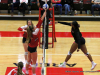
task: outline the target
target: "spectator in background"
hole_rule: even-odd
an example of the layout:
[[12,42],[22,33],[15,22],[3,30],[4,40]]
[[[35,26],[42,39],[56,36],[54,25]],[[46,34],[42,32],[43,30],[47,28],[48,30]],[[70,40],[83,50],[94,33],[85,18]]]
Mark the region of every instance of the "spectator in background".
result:
[[25,15],[25,10],[28,10],[28,4],[30,4],[30,0],[20,0],[20,7],[22,7],[22,12],[24,17]]
[[[71,14],[70,10],[71,12],[70,8],[71,10],[71,7],[72,3],[73,5],[73,0],[62,0],[62,4],[65,9],[65,15],[69,14],[68,13]],[[67,11],[68,11],[69,12],[67,12]]]
[[[100,0],[93,0],[91,1],[92,5],[92,14],[94,17],[94,8],[96,8],[100,9]],[[99,10],[99,14],[100,16],[100,12]]]
[[62,12],[62,1],[60,0],[54,1],[56,0],[52,0],[52,4],[53,2],[52,6],[54,6],[54,8],[58,7],[59,13],[61,16]]
[[[40,6],[42,9],[43,5],[44,3],[45,5],[45,0],[37,0],[37,4],[39,8]],[[47,0],[47,4],[49,5],[49,9],[52,5],[52,0]]]
[[[44,3],[45,5],[45,0],[37,0],[37,3],[38,7],[44,8],[43,7]],[[47,0],[47,4],[49,5],[49,8],[52,7],[52,0]],[[49,16],[47,17],[51,18],[51,14],[49,10],[48,12]],[[45,10],[41,11],[41,14],[45,13],[44,12],[44,11]],[[49,24],[53,22],[49,21]]]
[[19,9],[19,4],[20,4],[19,0],[8,0],[8,13],[10,13],[10,7],[11,9],[12,13],[11,11],[11,16],[13,16],[14,8],[14,7],[18,7],[16,8]]

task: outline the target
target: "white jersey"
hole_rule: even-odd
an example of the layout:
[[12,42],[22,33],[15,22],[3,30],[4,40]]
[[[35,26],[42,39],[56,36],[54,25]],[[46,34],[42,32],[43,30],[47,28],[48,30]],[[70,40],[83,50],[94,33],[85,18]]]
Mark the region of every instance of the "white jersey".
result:
[[[37,35],[39,31],[39,28],[35,28],[37,29],[33,32],[31,32],[35,35]],[[21,31],[25,31],[25,30],[28,26],[29,25],[26,25],[21,27],[23,30]],[[36,26],[35,25],[35,27],[36,27]]]
[[25,2],[27,5],[28,1],[29,0],[20,0],[20,3]]
[[1,3],[1,0],[0,1]]

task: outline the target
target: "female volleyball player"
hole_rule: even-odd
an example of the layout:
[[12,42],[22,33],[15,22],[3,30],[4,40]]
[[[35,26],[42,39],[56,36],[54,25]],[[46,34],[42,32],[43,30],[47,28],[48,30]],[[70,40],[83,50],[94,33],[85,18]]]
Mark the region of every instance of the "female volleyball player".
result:
[[10,75],[24,75],[26,74],[22,71],[23,65],[23,63],[21,62],[18,63],[18,68],[13,69],[7,74]]
[[26,30],[28,26],[32,25],[32,20],[27,20],[27,25],[23,26],[18,28],[19,31],[24,31],[23,37],[22,41],[25,52],[24,56],[25,54],[25,63],[27,61],[28,49],[27,51],[28,45],[29,44],[25,43],[27,36],[27,32],[24,30]]
[[[58,22],[58,23],[61,23],[61,24],[68,25],[68,26],[72,26],[72,28],[71,28],[71,33],[75,41],[72,45],[70,51],[68,53],[67,57],[66,57],[65,62],[63,64],[59,65],[59,67],[66,67],[66,62],[71,58],[72,53],[77,49],[78,52],[80,48],[84,54],[86,55],[91,62],[92,63],[92,67],[91,70],[93,70],[95,67],[96,66],[96,63],[93,62],[93,60],[90,54],[88,52],[85,44],[85,39],[82,36],[81,32],[80,32],[79,27],[81,26],[75,21],[72,22],[72,23],[67,23],[67,22]],[[77,48],[78,48],[78,49]]]
[[33,75],[36,75],[35,70],[36,66],[37,54],[37,49],[39,38],[39,29],[42,23],[44,18],[46,15],[46,9],[43,15],[39,21],[35,29],[34,26],[35,25],[28,26],[27,29],[27,36],[26,43],[28,43],[28,59],[26,65],[26,75],[30,74],[28,73],[28,69],[31,59],[32,61],[32,66],[31,64],[32,70]]

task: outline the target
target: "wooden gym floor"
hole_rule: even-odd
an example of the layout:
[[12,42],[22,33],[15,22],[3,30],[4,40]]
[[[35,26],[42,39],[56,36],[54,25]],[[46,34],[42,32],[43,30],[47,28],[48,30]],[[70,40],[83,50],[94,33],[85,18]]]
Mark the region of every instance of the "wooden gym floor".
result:
[[[12,63],[16,63],[20,61],[21,61],[25,62],[24,57],[24,50],[22,42],[22,37],[2,37],[1,35],[0,40],[0,75],[5,75],[6,69],[8,67],[17,67]],[[46,63],[50,63],[51,64],[50,67],[55,67],[51,65],[53,64],[52,63],[60,64],[60,63],[64,62],[65,58],[68,53],[68,50],[69,52],[71,46],[74,41],[75,40],[71,37],[64,37],[60,36],[62,37],[57,37],[57,42],[55,42],[54,47],[55,48],[51,48],[51,45],[49,45],[49,49],[46,49]],[[100,36],[99,35],[93,35],[95,36],[93,37],[85,37],[87,49],[88,51],[91,55],[95,63],[96,61],[97,65],[93,71],[97,71],[100,70],[100,50],[99,52],[100,48],[100,38],[99,38]],[[75,51],[72,55],[71,59],[68,62],[68,64],[72,64],[76,63],[75,68],[79,67],[83,69],[83,71],[92,71],[90,70],[91,68],[91,63],[85,55],[80,51],[79,52]],[[21,26],[26,25],[26,21],[16,20],[17,21],[5,20],[0,20],[0,32],[3,31],[17,31],[17,28]],[[98,21],[78,21],[78,22],[80,25],[80,30],[82,33],[87,32],[85,33],[90,32],[91,32],[91,34],[95,32],[100,32],[100,22]],[[71,27],[69,26],[58,24],[55,25],[56,31],[56,32],[60,32],[58,33],[65,32],[69,32],[71,31]],[[42,49],[38,47],[37,52],[38,52],[38,56],[37,63],[42,63]],[[84,72],[84,75],[99,75],[100,73],[100,72],[96,72],[92,73],[88,72]],[[33,24],[36,25],[37,23],[37,21],[33,21]],[[68,68],[70,67],[66,65],[66,68]],[[67,21],[70,22],[72,21]],[[98,36],[99,36],[98,38],[97,36]],[[38,66],[39,68],[39,65]]]

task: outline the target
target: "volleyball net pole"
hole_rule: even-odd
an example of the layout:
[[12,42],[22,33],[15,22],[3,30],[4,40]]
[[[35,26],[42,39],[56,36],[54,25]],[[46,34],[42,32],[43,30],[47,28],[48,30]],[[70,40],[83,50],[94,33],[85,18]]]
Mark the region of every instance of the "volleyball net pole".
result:
[[[46,71],[45,66],[45,61],[46,57],[45,59],[46,55],[46,51],[45,47],[46,43],[46,29],[45,31],[47,23],[47,17],[46,19],[47,14],[46,13],[44,24],[44,29],[43,27],[44,32],[44,36],[43,40],[44,38],[43,47],[43,59],[42,57],[43,60],[41,72],[41,75],[46,75],[45,72],[46,74],[45,69]],[[47,4],[47,0],[45,0],[45,4]]]

